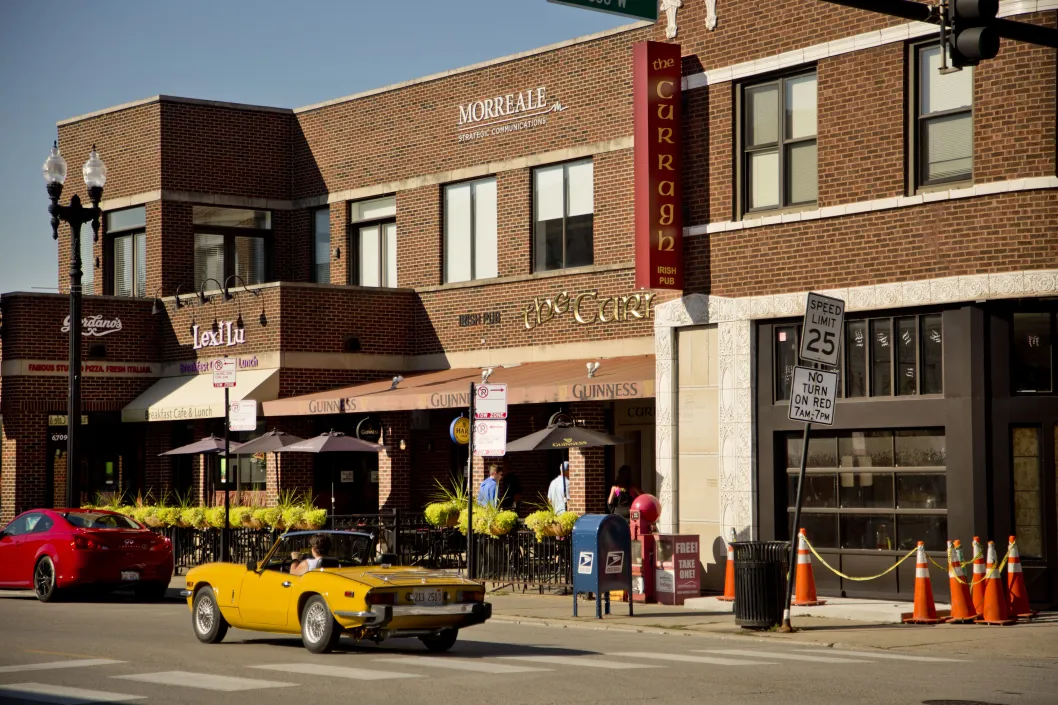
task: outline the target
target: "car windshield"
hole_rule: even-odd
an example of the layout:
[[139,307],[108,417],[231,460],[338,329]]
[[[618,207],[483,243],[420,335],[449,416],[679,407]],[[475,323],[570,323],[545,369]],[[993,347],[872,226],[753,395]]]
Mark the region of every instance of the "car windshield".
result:
[[[330,539],[330,548],[323,556],[322,568],[351,567],[370,564],[372,557],[373,542],[366,536],[349,533],[329,533],[325,535]],[[265,568],[267,569],[288,572],[293,559],[292,553],[299,554],[299,558],[308,558],[313,556],[310,545],[313,534],[304,534],[286,535],[281,537]]]
[[140,525],[130,518],[122,515],[88,512],[69,512],[62,514],[66,521],[76,528],[95,529],[141,529]]

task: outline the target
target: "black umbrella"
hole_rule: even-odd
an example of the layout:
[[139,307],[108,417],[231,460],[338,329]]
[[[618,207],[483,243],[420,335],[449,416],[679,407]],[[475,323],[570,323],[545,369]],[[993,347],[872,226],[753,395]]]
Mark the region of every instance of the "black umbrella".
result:
[[[223,451],[225,446],[224,438],[217,437],[211,434],[211,435],[198,441],[158,454],[162,456],[189,455],[218,453]],[[230,443],[230,448],[233,452],[241,445],[238,443]]]
[[558,424],[549,426],[542,430],[508,443],[506,447],[507,452],[513,452],[607,446],[629,443],[631,440],[604,433],[590,430],[582,427]]
[[[282,449],[293,444],[302,442],[306,439],[274,429],[259,437],[241,444],[235,454],[240,455],[254,455],[258,453],[277,452]],[[278,463],[277,457],[277,491],[281,490],[281,476]]]

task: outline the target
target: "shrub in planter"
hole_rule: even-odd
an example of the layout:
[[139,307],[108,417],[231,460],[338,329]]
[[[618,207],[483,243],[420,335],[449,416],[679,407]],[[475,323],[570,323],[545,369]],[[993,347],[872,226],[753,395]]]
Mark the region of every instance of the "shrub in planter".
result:
[[493,516],[489,528],[490,535],[495,537],[507,534],[517,525],[518,517],[516,513],[512,511],[500,511]]
[[229,524],[234,528],[248,526],[248,520],[252,518],[253,511],[252,507],[238,506],[230,508],[229,517]]
[[324,509],[309,509],[304,512],[302,523],[307,529],[319,529],[326,525],[327,517],[327,511]]
[[567,536],[571,535],[575,522],[579,519],[580,515],[575,512],[567,511],[558,515],[558,521],[561,531],[560,536]]
[[160,522],[161,526],[170,526],[179,525],[181,509],[174,507],[158,507],[155,514],[157,520]]
[[211,507],[204,510],[204,514],[205,522],[208,527],[220,529],[224,527],[226,520],[225,512],[223,507]]
[[295,529],[301,522],[304,516],[304,508],[300,506],[287,507],[282,512],[282,518],[283,528],[290,530]]
[[206,524],[205,515],[205,510],[200,507],[192,507],[181,510],[180,517],[183,526],[193,528],[205,528]]
[[132,509],[129,516],[133,519],[147,526],[147,520],[148,514],[153,513],[153,508],[146,506],[137,506]]
[[253,513],[254,522],[259,522],[263,528],[267,528],[274,529],[278,528],[282,518],[282,510],[276,507],[263,508],[255,509]]
[[437,527],[450,527],[455,526],[458,522],[460,509],[458,505],[448,501],[444,502],[436,502],[428,504],[424,510],[424,519],[431,525]]

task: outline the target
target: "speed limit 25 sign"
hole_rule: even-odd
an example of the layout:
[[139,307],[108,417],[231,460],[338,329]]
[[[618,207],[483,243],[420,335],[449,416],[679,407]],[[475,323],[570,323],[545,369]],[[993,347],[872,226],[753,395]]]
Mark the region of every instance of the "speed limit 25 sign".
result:
[[800,357],[804,360],[821,363],[830,366],[838,366],[839,346],[842,332],[845,304],[842,300],[810,292],[808,295],[801,342]]

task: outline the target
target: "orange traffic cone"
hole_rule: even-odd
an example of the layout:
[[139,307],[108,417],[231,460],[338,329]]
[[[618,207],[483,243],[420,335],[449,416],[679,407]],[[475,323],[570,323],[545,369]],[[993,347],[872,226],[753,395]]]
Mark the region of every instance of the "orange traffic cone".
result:
[[928,564],[924,543],[919,541],[917,547],[914,607],[912,617],[904,619],[903,623],[922,624],[936,624],[946,620],[938,618],[929,575]]
[[951,616],[948,622],[955,623],[970,623],[979,616],[974,609],[969,585],[965,581],[965,575],[962,566],[962,554],[960,541],[949,542],[949,575],[951,602]]
[[1009,617],[1007,598],[999,572],[996,568],[996,553],[993,541],[988,541],[986,587],[983,615],[982,619],[974,620],[979,624],[1002,625],[1014,624],[1017,620]]
[[1036,616],[1037,612],[1032,610],[1029,603],[1019,552],[1016,543],[1015,536],[1009,536],[1007,572],[1010,614],[1017,617],[1030,618]]
[[972,545],[973,555],[972,598],[975,612],[978,616],[983,614],[986,588],[985,581],[987,572],[984,553],[978,537],[974,536]]
[[805,533],[805,529],[800,528],[795,579],[796,592],[793,604],[797,606],[812,606],[825,604],[825,601],[818,600],[815,585],[810,552]]
[[725,571],[725,587],[723,596],[716,599],[727,602],[733,602],[735,598],[734,552],[732,544],[736,539],[735,529],[731,528],[731,540],[727,542],[727,561]]

